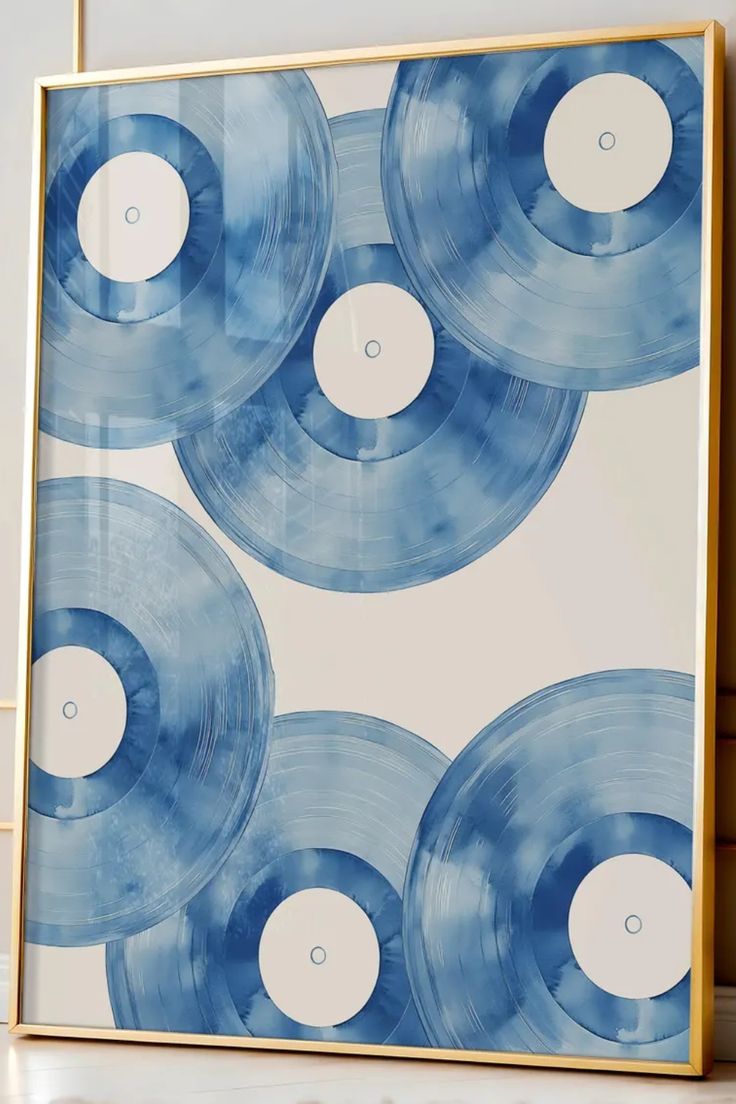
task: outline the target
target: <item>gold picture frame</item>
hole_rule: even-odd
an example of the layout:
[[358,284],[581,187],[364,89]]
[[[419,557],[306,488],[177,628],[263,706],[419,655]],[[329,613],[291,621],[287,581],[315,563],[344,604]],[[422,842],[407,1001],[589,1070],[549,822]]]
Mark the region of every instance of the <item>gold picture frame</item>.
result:
[[[715,682],[721,289],[724,30],[715,20],[571,32],[460,40],[210,62],[76,73],[37,79],[35,86],[32,230],[22,532],[23,536],[17,732],[16,799],[9,1029],[13,1034],[108,1040],[437,1059],[587,1070],[608,1070],[700,1077],[709,1071],[712,1059],[713,986],[713,943]],[[217,1036],[28,1023],[23,1019],[24,881],[28,803],[31,684],[31,631],[33,604],[43,257],[45,149],[48,92],[60,89],[377,62],[702,35],[705,50],[703,219],[702,224],[701,363],[697,596],[695,734],[696,738],[693,899],[694,910],[690,1015],[690,1054],[688,1062],[625,1060],[567,1055],[493,1052],[236,1036]],[[81,25],[76,25],[75,56],[81,65]]]

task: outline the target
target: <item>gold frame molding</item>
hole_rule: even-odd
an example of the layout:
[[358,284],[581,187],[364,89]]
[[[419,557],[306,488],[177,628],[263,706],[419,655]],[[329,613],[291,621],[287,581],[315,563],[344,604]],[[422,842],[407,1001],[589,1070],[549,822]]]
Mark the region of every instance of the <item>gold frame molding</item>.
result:
[[74,5],[73,10],[73,24],[72,65],[73,71],[77,73],[84,70],[85,38],[85,17],[84,0],[73,0]]
[[[724,28],[715,21],[706,21],[461,40],[149,67],[82,72],[84,47],[82,0],[75,0],[74,73],[37,79],[35,86],[33,179],[33,214],[31,227],[22,559],[16,761],[14,856],[9,1029],[13,1034],[257,1049],[437,1059],[535,1067],[619,1071],[700,1077],[709,1072],[712,1062],[713,1006],[713,897],[715,838],[714,796],[718,481],[720,386]],[[690,36],[703,37],[705,54],[701,325],[701,364],[697,589],[693,873],[693,922],[689,1062],[608,1059],[595,1057],[478,1051],[192,1034],[25,1023],[22,1017],[24,867],[26,845],[31,674],[30,670],[38,429],[46,123],[46,102],[49,91],[72,87],[180,79],[202,76],[367,63],[444,56]]]

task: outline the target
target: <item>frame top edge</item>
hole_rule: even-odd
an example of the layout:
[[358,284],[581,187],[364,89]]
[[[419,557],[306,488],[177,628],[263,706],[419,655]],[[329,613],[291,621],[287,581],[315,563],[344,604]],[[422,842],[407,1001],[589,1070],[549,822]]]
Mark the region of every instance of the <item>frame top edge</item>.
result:
[[634,25],[583,30],[441,40],[431,42],[348,48],[252,57],[240,57],[199,62],[170,63],[163,65],[119,68],[66,73],[36,77],[35,85],[45,91],[83,86],[190,78],[200,76],[223,76],[237,73],[415,59],[425,57],[559,47],[654,38],[704,36],[711,27],[723,29],[715,19],[700,21]]

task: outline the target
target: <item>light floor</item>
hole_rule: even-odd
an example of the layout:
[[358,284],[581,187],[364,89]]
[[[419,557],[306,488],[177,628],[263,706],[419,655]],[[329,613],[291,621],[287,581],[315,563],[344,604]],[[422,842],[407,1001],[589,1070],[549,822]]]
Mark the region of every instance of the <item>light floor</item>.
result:
[[709,1082],[685,1082],[671,1079],[525,1070],[397,1060],[309,1056],[259,1052],[10,1038],[0,1029],[0,1100],[9,1104],[233,1104],[381,1104],[637,1104],[641,1102],[732,1104],[736,1101],[736,1064],[720,1064]]

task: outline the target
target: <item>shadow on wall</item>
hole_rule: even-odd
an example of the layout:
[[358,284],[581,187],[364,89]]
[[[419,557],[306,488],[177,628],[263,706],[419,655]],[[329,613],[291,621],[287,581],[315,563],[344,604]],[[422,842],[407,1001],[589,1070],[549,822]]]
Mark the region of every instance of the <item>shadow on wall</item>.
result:
[[736,501],[736,434],[733,429],[736,412],[736,375],[733,370],[736,359],[736,322],[733,311],[734,293],[736,289],[736,217],[731,199],[733,183],[736,179],[736,143],[729,139],[736,127],[736,74],[732,63],[726,71],[725,162],[724,262],[723,371],[721,460],[721,493],[718,668],[719,690],[736,694],[736,509],[732,507]]
[[[719,839],[736,839],[736,818],[730,812],[732,798],[727,804],[722,800],[726,790],[732,796],[736,785],[736,741],[730,742],[736,735],[736,434],[733,429],[736,418],[736,322],[733,305],[736,288],[736,214],[732,200],[733,184],[736,179],[736,142],[732,139],[736,128],[736,78],[732,50],[726,70],[725,108],[724,251],[721,469],[720,506],[718,677],[719,696],[718,731],[721,738],[718,759],[718,789],[721,800],[717,802]],[[716,874],[716,978],[722,984],[736,985],[736,941],[732,936],[736,914],[736,847],[719,850]],[[726,27],[728,44],[735,29],[732,21]]]

